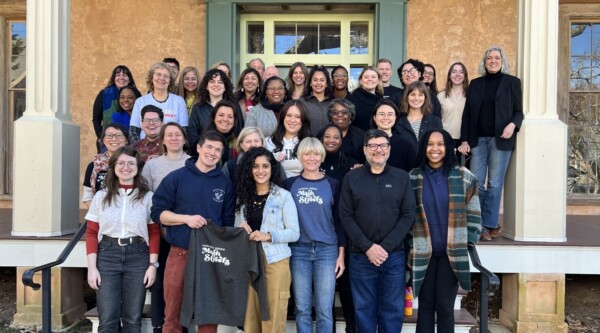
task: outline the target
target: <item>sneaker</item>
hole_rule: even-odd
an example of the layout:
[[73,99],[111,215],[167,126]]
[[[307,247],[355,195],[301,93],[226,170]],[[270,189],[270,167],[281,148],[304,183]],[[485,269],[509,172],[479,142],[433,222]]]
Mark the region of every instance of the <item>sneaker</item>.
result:
[[491,241],[492,239],[490,232],[486,227],[482,227],[482,230],[480,236],[480,240],[483,241]]
[[498,227],[491,229],[489,229],[489,234],[492,239],[493,239],[499,236],[501,229],[502,229],[501,226],[498,226]]

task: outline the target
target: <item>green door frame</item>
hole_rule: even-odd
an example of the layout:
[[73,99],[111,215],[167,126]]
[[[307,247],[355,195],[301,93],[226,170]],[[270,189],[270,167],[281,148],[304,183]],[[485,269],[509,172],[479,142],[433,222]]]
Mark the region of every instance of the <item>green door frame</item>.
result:
[[[240,68],[239,59],[239,15],[238,4],[249,3],[253,4],[262,3],[272,3],[281,4],[281,0],[206,0],[206,69],[218,61],[224,61],[232,65],[232,77],[238,77]],[[406,21],[406,10],[407,0],[351,1],[345,0],[331,0],[327,3],[362,3],[375,4],[374,37],[374,45],[375,49],[373,63],[379,58],[388,58],[394,62],[394,66],[398,66],[405,59]],[[294,0],[295,4],[314,4],[316,1]],[[399,85],[398,77],[394,74],[391,82],[395,85]]]

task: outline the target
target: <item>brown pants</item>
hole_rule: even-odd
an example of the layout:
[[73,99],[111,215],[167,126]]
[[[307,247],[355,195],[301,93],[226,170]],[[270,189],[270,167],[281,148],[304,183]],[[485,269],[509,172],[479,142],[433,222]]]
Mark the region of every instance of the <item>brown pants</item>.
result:
[[[187,250],[176,246],[172,246],[167,259],[163,282],[165,305],[165,321],[163,328],[163,333],[182,333],[182,327],[180,324],[180,316],[182,300],[183,296],[184,278],[185,267],[187,259]],[[214,324],[198,325],[198,333],[216,333],[218,325]]]
[[263,253],[263,258],[265,269],[266,288],[269,308],[269,321],[261,321],[259,300],[256,291],[249,285],[248,299],[244,327],[244,333],[284,333],[287,320],[287,307],[290,296],[291,274],[289,266],[290,259],[287,258],[275,263],[267,264],[266,260]]

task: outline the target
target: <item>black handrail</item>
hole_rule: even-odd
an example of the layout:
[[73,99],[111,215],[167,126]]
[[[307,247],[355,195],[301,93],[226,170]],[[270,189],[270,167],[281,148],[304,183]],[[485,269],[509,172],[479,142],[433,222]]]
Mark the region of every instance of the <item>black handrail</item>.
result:
[[479,332],[488,332],[488,298],[493,295],[499,289],[500,281],[497,276],[482,265],[474,243],[468,243],[468,250],[473,266],[479,270],[481,274],[481,282],[480,301],[481,305],[480,316],[480,327]]
[[51,268],[61,264],[66,260],[75,246],[86,232],[87,226],[87,221],[84,220],[79,229],[75,234],[55,261],[39,266],[33,268],[25,271],[22,276],[22,281],[25,286],[29,286],[34,290],[40,290],[40,284],[34,282],[33,279],[35,273],[42,270],[42,333],[51,333]]

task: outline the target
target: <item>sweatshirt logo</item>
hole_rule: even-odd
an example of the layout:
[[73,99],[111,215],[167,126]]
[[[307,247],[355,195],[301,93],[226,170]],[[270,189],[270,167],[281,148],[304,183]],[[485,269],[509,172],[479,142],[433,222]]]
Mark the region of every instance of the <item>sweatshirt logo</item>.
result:
[[323,200],[320,196],[315,193],[314,188],[304,187],[306,188],[300,188],[297,193],[298,201],[301,204],[308,204],[313,203],[313,202],[321,205],[323,204]]
[[214,189],[213,192],[213,199],[215,202],[222,203],[224,197],[225,191],[221,189]]
[[225,266],[229,266],[230,264],[230,260],[226,257],[221,254],[221,251],[225,252],[225,249],[203,244],[202,247],[202,253],[204,256],[204,261],[206,262],[217,263],[223,264]]

